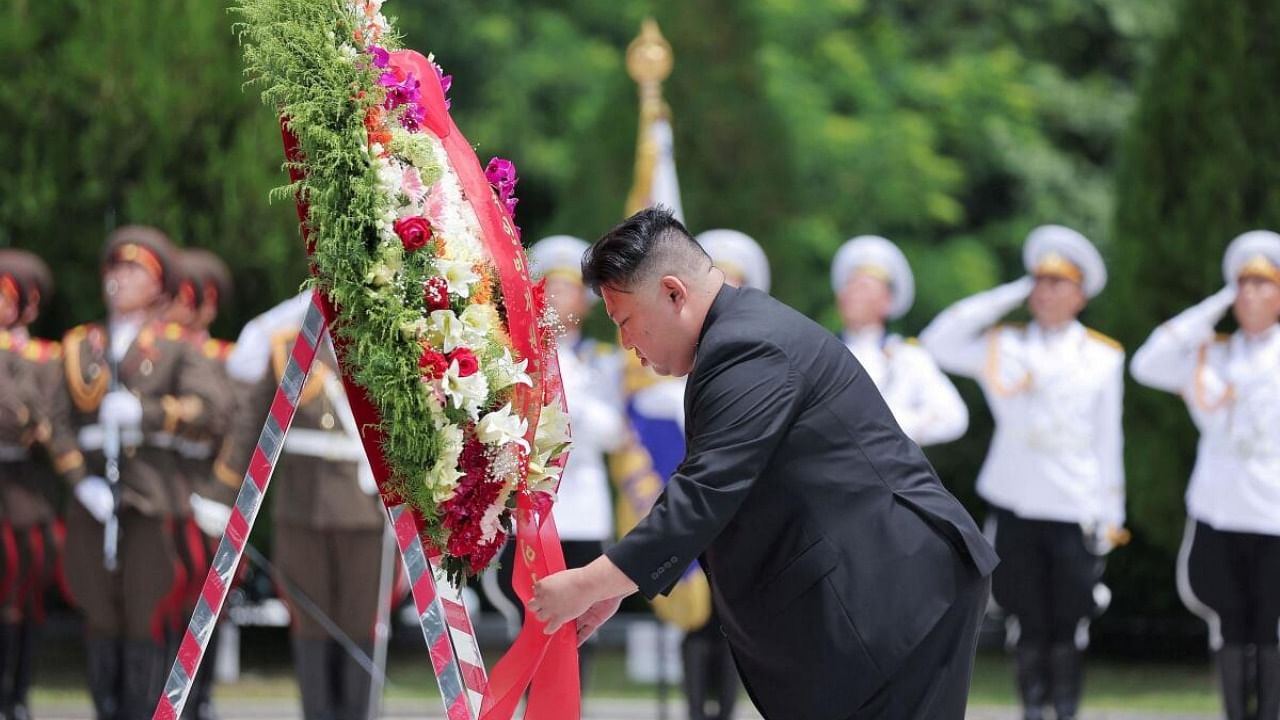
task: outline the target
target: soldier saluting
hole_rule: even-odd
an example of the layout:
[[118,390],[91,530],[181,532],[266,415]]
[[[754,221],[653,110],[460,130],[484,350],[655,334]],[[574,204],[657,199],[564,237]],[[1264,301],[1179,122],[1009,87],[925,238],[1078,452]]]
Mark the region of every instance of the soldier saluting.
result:
[[[993,576],[993,598],[1011,615],[1010,641],[1016,643],[1017,680],[1026,720],[1039,720],[1050,701],[1058,720],[1076,719],[1083,680],[1082,656],[1088,641],[1087,624],[1101,606],[1103,555],[1117,542],[1124,518],[1124,482],[1121,421],[1124,354],[1118,343],[1080,324],[1078,315],[1106,284],[1105,264],[1094,246],[1081,234],[1063,226],[1047,225],[1032,230],[1023,246],[1026,277],[958,302],[939,315],[921,334],[921,341],[944,370],[978,379],[996,422],[994,437],[977,482],[978,493],[991,505],[996,549],[1002,559]],[[1034,322],[1026,326],[998,325],[996,321],[1026,301]]]
[[[1240,235],[1228,246],[1222,266],[1227,287],[1158,327],[1136,353],[1130,366],[1134,378],[1144,385],[1182,395],[1200,435],[1196,460],[1186,494],[1187,524],[1178,569],[1178,590],[1185,604],[1210,625],[1210,649],[1216,653],[1226,716],[1230,720],[1248,718],[1249,686],[1256,685],[1257,720],[1280,719],[1280,234],[1259,230]],[[1230,307],[1240,328],[1230,336],[1216,336],[1213,328]]]
[[[63,345],[65,390],[54,394],[51,416],[56,469],[72,484],[75,501],[68,506],[65,560],[68,585],[85,616],[90,690],[98,718],[149,718],[161,688],[165,666],[163,602],[173,580],[177,560],[171,535],[166,530],[174,510],[169,485],[178,472],[173,437],[188,430],[214,428],[224,421],[224,394],[209,361],[185,339],[185,329],[159,320],[175,289],[175,248],[159,229],[125,225],[108,236],[102,262],[107,321],[78,326],[67,333]],[[116,546],[112,553],[110,529],[116,527]]]

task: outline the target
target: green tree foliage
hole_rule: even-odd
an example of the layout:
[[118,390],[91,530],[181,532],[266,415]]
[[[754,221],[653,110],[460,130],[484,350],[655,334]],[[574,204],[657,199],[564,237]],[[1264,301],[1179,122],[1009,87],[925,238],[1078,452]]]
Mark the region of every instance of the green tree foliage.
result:
[[[256,309],[296,289],[305,271],[293,210],[287,203],[267,204],[266,190],[282,183],[279,129],[254,92],[242,89],[241,53],[224,6],[217,3],[178,0],[163,3],[123,2],[102,3],[24,2],[5,5],[0,26],[0,61],[9,72],[0,87],[0,144],[6,161],[0,167],[0,242],[36,250],[54,267],[60,291],[46,324],[50,333],[101,315],[97,263],[102,240],[111,227],[128,222],[155,224],[181,244],[214,247],[234,266],[247,309]],[[219,329],[232,333],[234,316]]]
[[[1141,343],[1155,326],[1222,287],[1221,258],[1227,244],[1238,233],[1255,228],[1280,229],[1280,94],[1276,93],[1280,67],[1280,4],[1266,0],[1220,3],[1209,0],[1183,0],[1177,29],[1160,47],[1145,81],[1117,172],[1114,236],[1114,274],[1125,280],[1115,285],[1116,330],[1130,348]],[[1172,567],[1184,521],[1183,495],[1194,460],[1197,436],[1181,398],[1131,384],[1127,391],[1127,452],[1132,523],[1150,547],[1148,553],[1169,568],[1167,582],[1172,582]],[[1229,318],[1221,329],[1233,329]]]

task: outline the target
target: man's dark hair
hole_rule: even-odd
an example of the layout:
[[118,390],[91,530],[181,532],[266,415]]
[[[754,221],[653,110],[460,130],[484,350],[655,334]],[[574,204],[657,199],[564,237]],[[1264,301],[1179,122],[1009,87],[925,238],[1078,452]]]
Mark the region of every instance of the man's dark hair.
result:
[[581,265],[583,282],[597,292],[604,287],[626,292],[639,282],[658,276],[681,274],[705,269],[711,265],[711,259],[679,220],[665,207],[658,205],[640,211],[618,224],[593,243],[583,256]]

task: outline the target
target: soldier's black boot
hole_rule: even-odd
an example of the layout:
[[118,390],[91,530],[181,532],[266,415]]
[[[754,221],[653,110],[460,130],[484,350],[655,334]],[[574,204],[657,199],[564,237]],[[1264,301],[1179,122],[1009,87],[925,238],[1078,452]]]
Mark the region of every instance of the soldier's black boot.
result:
[[[372,676],[359,662],[343,649],[337,649],[340,660],[341,702],[337,720],[364,720],[368,717],[372,682]],[[373,657],[372,643],[359,644],[360,649],[369,657]]]
[[1246,648],[1238,644],[1226,644],[1218,651],[1216,657],[1223,701],[1224,712],[1227,720],[1247,720],[1246,714],[1248,702]]
[[1071,643],[1060,643],[1052,646],[1049,659],[1051,694],[1057,720],[1076,720],[1078,713],[1083,686],[1083,653]]
[[331,644],[327,639],[296,638],[292,638],[293,662],[299,686],[304,720],[335,720],[336,702],[332,690],[336,684],[331,669],[332,665]]
[[126,639],[123,644],[123,663],[121,701],[121,720],[144,720],[154,714],[162,688],[166,669],[165,662],[165,644],[146,640]]
[[95,638],[91,637],[87,640],[88,682],[95,713],[96,720],[121,720],[121,681],[122,644],[119,639]]
[[1280,645],[1259,646],[1257,650],[1257,720],[1280,720]]
[[37,643],[36,628],[34,622],[26,621],[15,628],[16,647],[12,657],[12,682],[5,706],[5,713],[8,720],[30,720],[30,713],[28,701],[33,671],[34,650]]
[[1045,647],[1028,643],[1018,645],[1015,652],[1016,678],[1020,698],[1023,708],[1023,720],[1044,720],[1044,708],[1049,698],[1049,683],[1048,654]]
[[13,683],[11,679],[15,663],[16,647],[18,634],[16,625],[11,623],[2,623],[0,627],[0,720],[9,720],[13,702]]

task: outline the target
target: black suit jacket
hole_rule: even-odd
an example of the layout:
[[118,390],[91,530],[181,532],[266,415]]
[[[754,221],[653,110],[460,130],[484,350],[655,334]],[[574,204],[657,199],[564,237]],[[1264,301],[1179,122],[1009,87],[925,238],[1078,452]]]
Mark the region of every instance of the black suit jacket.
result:
[[716,606],[748,690],[766,718],[847,718],[886,681],[950,606],[956,594],[992,571],[998,559],[966,511],[942,485],[920,449],[902,432],[870,378],[846,347],[819,325],[762,292],[725,286],[718,294],[705,321],[685,395],[687,455],[648,516],[606,554],[649,598],[668,591],[692,560],[701,559],[711,582]]

